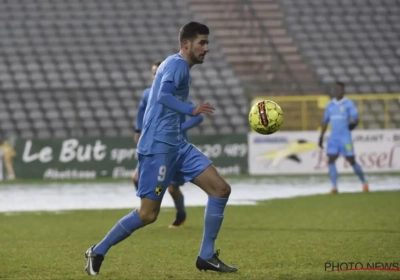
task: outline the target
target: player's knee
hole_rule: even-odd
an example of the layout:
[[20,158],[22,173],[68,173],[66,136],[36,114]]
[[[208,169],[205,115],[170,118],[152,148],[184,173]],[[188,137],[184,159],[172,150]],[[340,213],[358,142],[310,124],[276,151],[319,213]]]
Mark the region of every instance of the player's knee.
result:
[[172,195],[176,193],[177,192],[177,188],[175,186],[171,185],[169,186],[168,187],[168,192]]
[[154,223],[157,219],[160,209],[161,202],[143,198],[142,201],[140,208],[138,209],[138,213],[140,218],[143,223],[147,225],[148,224]]
[[170,194],[172,196],[176,195],[178,193],[178,189],[174,186],[170,185],[168,188],[168,191]]
[[227,198],[229,197],[231,192],[231,188],[229,184],[225,182],[224,183],[220,185],[215,189],[216,193],[215,196],[221,198]]
[[183,195],[179,187],[177,186],[170,185],[168,188],[168,190],[170,194],[173,199],[177,199],[183,196]]
[[148,210],[140,208],[138,212],[140,218],[143,223],[147,225],[155,222],[157,219],[159,212],[159,210]]
[[138,173],[138,172],[135,171],[135,172],[132,177],[133,182],[136,182],[137,184],[138,180],[138,176],[139,178]]
[[351,166],[352,166],[356,164],[355,158],[353,157],[347,157],[346,159]]
[[328,160],[329,165],[330,164],[334,164],[336,161],[336,157],[329,157]]

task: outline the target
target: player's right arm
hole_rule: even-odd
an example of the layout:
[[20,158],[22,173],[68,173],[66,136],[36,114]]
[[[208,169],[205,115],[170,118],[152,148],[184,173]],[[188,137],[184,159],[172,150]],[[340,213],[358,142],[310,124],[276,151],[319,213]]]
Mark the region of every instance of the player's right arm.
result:
[[213,113],[214,109],[209,103],[204,103],[196,106],[182,102],[176,99],[174,95],[181,82],[188,78],[189,72],[189,67],[184,60],[176,60],[166,65],[165,73],[164,73],[162,78],[160,87],[157,98],[157,101],[161,104],[167,107],[180,113],[192,116],[196,116],[202,113],[209,114]]
[[135,135],[134,140],[136,144],[137,144],[141,134],[142,127],[144,115],[146,109],[148,96],[148,92],[149,91],[145,90],[142,95],[141,101],[140,101],[137,114],[135,129]]
[[321,133],[319,139],[319,145],[322,149],[323,147],[323,141],[324,135],[326,132],[330,119],[329,109],[329,105],[327,106],[326,106],[323,119],[321,125]]

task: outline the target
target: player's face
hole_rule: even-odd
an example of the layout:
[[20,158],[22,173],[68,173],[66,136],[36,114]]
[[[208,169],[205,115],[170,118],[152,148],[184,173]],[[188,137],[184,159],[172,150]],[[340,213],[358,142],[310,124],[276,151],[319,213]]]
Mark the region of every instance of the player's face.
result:
[[344,90],[342,86],[338,85],[335,88],[335,97],[337,100],[341,100],[344,96]]
[[158,67],[159,66],[153,65],[151,69],[151,79],[152,81],[155,77]]
[[202,64],[204,61],[206,55],[209,51],[209,47],[208,46],[209,44],[208,35],[198,35],[194,40],[189,42],[189,44],[188,53],[193,64]]

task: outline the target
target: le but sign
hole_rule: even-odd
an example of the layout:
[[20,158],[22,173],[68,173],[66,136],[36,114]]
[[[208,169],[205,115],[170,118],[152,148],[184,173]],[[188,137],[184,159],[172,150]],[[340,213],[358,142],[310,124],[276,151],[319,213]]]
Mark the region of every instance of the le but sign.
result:
[[[83,179],[104,177],[123,178],[130,178],[137,163],[136,149],[130,136],[123,138],[108,138],[52,139],[16,140],[14,147],[17,155],[13,161],[13,165],[17,178],[73,179]],[[216,135],[211,137],[192,136],[190,140],[200,150],[213,161],[214,164],[222,174],[243,174],[247,173],[247,135],[228,135],[220,136]]]

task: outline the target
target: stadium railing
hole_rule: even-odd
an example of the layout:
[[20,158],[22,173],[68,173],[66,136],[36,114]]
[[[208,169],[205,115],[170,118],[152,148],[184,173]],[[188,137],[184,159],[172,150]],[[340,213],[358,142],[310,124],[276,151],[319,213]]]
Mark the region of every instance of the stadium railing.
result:
[[[252,99],[251,105],[261,100],[272,100],[280,105],[284,112],[284,122],[281,129],[283,131],[300,131],[318,130],[322,121],[324,110],[331,98],[326,95],[305,95],[303,96],[259,96]],[[400,94],[385,94],[346,94],[346,97],[354,101],[358,109],[360,121],[358,129],[387,129],[400,127]]]

